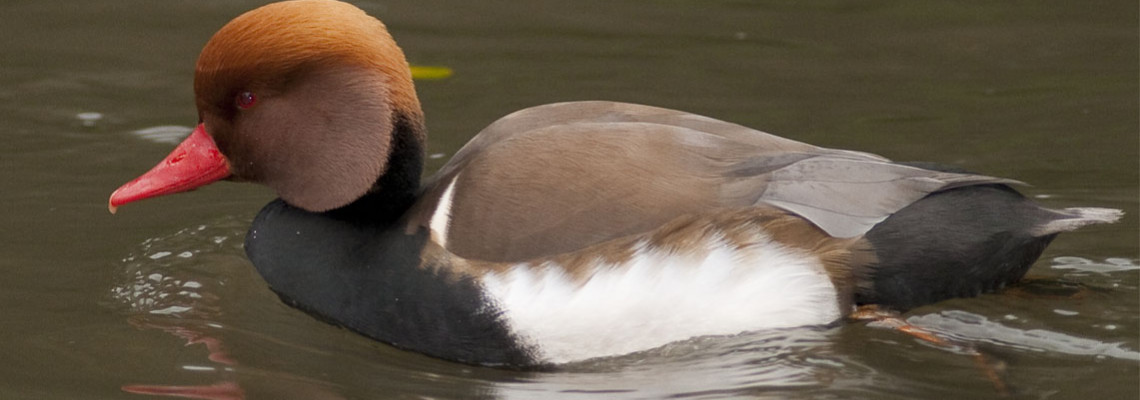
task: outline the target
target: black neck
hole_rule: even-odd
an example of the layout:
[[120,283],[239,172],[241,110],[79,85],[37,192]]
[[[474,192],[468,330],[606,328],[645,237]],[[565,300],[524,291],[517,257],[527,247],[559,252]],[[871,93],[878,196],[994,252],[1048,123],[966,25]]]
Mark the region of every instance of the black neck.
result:
[[331,217],[349,221],[370,221],[376,223],[392,223],[401,217],[415,201],[420,184],[424,161],[424,126],[421,117],[397,113],[393,118],[393,130],[386,170],[377,180],[369,192],[354,202],[343,207],[326,212]]
[[530,352],[513,337],[493,306],[488,304],[478,284],[471,277],[451,272],[448,265],[424,265],[422,254],[429,234],[423,230],[409,236],[393,225],[362,223],[305,211],[291,206],[278,199],[266,206],[256,218],[246,239],[246,254],[271,288],[287,303],[320,318],[398,347],[445,359],[473,364],[532,367],[535,361]]

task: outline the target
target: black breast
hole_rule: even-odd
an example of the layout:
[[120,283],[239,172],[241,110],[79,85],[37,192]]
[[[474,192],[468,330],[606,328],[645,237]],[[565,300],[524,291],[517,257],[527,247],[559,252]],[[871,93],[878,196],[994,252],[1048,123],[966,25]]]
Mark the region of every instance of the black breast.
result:
[[370,222],[370,218],[355,218],[347,213],[322,214],[308,212],[275,200],[260,211],[246,238],[246,253],[271,288],[288,304],[325,320],[394,346],[449,360],[473,364],[524,367],[536,364],[533,354],[510,333],[496,308],[487,302],[478,283],[470,277],[452,272],[446,266],[422,265],[421,252],[427,239],[426,230],[408,236],[388,222]]

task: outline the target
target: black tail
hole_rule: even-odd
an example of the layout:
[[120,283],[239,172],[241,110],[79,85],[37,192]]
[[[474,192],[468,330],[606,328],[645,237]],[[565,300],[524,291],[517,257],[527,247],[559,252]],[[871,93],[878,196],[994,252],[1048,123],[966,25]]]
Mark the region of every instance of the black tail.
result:
[[1121,215],[1119,210],[1089,208],[1057,210],[1043,208],[1006,185],[978,185],[957,188],[932,194],[897,212],[870,230],[865,236],[873,246],[880,262],[870,270],[869,281],[857,288],[855,299],[857,304],[877,304],[901,310],[956,297],[970,297],[1002,288],[1021,279],[1057,233],[1093,223],[1115,222]]

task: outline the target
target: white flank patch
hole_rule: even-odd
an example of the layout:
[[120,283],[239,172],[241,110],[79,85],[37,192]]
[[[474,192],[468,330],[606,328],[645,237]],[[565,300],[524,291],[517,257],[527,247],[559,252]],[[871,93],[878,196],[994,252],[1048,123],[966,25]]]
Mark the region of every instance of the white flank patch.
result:
[[628,262],[618,265],[599,265],[593,275],[584,283],[567,276],[561,266],[519,264],[502,273],[491,273],[483,277],[484,288],[502,312],[512,331],[539,351],[539,356],[544,362],[562,363],[647,350],[672,342],[705,335],[728,335],[757,330],[829,323],[841,317],[834,286],[817,258],[772,242],[763,234],[745,250],[734,250],[718,238],[707,238],[693,254],[669,254],[640,243],[635,254]]
[[449,229],[451,213],[450,208],[452,203],[453,191],[455,185],[458,180],[458,173],[448,185],[441,197],[431,218],[429,223],[429,227],[436,242],[442,247],[446,247],[447,234]]

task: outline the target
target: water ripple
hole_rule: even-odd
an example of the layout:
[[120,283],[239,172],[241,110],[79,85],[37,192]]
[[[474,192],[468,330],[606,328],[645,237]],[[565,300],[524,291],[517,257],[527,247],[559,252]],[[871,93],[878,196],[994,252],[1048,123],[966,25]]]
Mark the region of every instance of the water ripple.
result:
[[[246,222],[229,217],[220,221],[181,230],[171,235],[147,239],[134,251],[122,260],[121,274],[110,290],[111,297],[128,308],[131,315],[176,316],[189,316],[205,318],[217,313],[218,307],[217,301],[227,284],[225,269],[236,263],[244,263],[241,244]],[[212,262],[224,259],[229,262]]]
[[1072,270],[1105,274],[1116,272],[1140,270],[1140,264],[1135,260],[1124,258],[1106,258],[1103,262],[1099,262],[1082,257],[1066,256],[1053,258],[1051,268],[1062,270]]
[[909,323],[937,333],[962,340],[984,342],[1024,350],[1039,352],[1049,352],[1083,356],[1109,357],[1140,362],[1140,352],[1126,348],[1120,343],[1108,343],[1041,329],[1032,329],[1026,330],[1009,327],[989,320],[983,315],[959,310],[948,310],[938,313],[907,317]]

